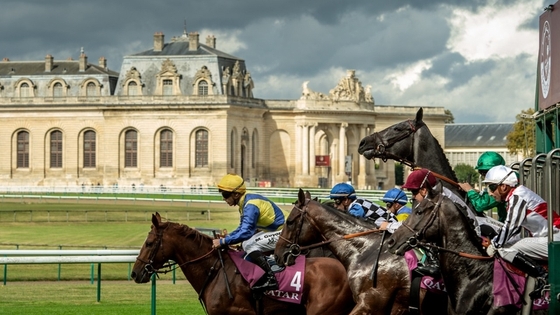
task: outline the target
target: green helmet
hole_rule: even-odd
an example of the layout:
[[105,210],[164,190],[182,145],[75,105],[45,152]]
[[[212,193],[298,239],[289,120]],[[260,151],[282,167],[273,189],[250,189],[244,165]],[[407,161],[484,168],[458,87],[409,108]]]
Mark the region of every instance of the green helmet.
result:
[[478,158],[477,165],[475,169],[483,171],[487,171],[493,167],[499,165],[505,165],[505,161],[503,157],[499,154],[493,151],[489,151],[484,153]]

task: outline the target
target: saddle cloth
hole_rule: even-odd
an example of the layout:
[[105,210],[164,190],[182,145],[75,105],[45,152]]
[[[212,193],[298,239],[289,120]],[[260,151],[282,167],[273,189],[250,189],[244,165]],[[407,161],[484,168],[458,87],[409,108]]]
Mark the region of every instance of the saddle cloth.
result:
[[[442,278],[436,279],[430,276],[422,276],[421,283],[420,287],[434,293],[443,294],[447,294],[444,283]],[[418,258],[414,250],[408,250],[404,256],[406,261],[410,272],[417,268],[418,262]]]
[[[301,255],[296,258],[294,265],[288,266],[283,270],[275,274],[279,286],[279,290],[270,290],[263,293],[271,298],[296,304],[301,304],[302,300],[302,295],[304,287],[305,263],[305,256]],[[256,265],[243,259],[244,252],[231,250],[227,252],[235,264],[242,277],[248,282],[251,288],[264,274],[264,271]]]
[[[526,277],[521,275],[506,267],[507,262],[497,257],[494,261],[493,284],[494,306],[497,307],[508,305],[514,305],[520,308],[522,307],[523,299],[522,295],[525,287]],[[543,297],[533,301],[533,310],[537,310],[548,309],[549,301]]]

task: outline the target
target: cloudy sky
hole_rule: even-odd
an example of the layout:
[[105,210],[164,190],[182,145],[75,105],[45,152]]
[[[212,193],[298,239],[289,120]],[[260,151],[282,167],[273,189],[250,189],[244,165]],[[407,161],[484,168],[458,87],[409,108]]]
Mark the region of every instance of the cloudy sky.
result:
[[308,87],[315,91],[326,93],[335,86],[348,69],[354,69],[363,86],[370,85],[377,105],[442,106],[452,111],[457,123],[513,122],[517,113],[534,106],[535,84],[538,47],[538,20],[545,6],[556,1],[534,0],[360,0],[212,0],[202,1],[168,0],[71,0],[3,0],[0,12],[0,58],[6,57],[13,61],[28,60],[42,60],[49,53],[59,60],[70,58],[78,59],[82,46],[90,62],[96,63],[99,57],[105,56],[112,70],[120,71],[123,56],[153,48],[153,33],[163,31],[166,41],[183,33],[185,19],[187,31],[198,31],[202,42],[209,34],[216,35],[218,49],[243,59],[255,82],[255,97],[267,99],[296,99],[301,96],[303,81],[309,81]]

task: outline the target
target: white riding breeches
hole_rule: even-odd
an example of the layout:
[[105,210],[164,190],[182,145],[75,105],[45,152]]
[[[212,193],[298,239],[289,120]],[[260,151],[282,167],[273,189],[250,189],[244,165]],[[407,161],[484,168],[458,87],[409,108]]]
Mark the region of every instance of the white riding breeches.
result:
[[245,251],[247,255],[252,252],[257,251],[265,252],[274,250],[277,242],[281,233],[281,230],[277,230],[279,231],[267,232],[262,231],[257,233],[247,240],[242,243],[242,247],[244,251]]
[[[523,238],[516,242],[511,246],[498,249],[499,255],[508,262],[512,262],[517,253],[521,252],[534,259],[539,260],[548,260],[548,236],[544,237],[527,237]],[[556,232],[553,237],[554,241],[560,241],[560,232]]]

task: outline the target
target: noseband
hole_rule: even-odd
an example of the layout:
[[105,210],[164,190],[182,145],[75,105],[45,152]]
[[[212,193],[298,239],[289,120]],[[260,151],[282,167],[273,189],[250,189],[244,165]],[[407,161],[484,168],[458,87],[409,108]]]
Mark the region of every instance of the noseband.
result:
[[426,125],[424,123],[418,128],[413,124],[411,120],[406,120],[410,128],[404,133],[393,139],[390,139],[386,141],[380,136],[379,132],[374,133],[373,135],[378,143],[379,143],[375,149],[375,155],[378,156],[385,162],[389,159],[393,159],[402,162],[402,163],[412,167],[414,166],[412,162],[408,161],[386,151],[389,147],[390,148],[397,143],[407,138],[412,135],[413,139],[412,137],[410,152],[413,152],[414,138],[414,134],[421,128]]

